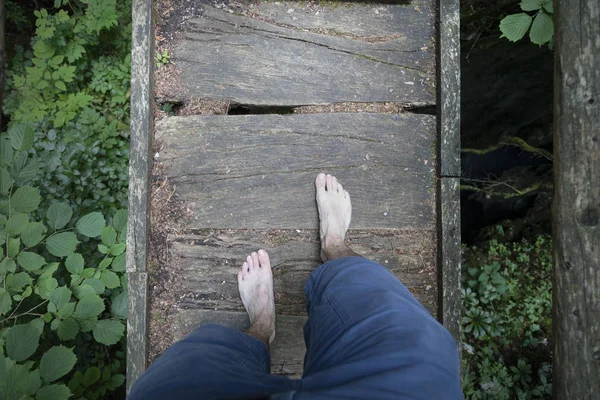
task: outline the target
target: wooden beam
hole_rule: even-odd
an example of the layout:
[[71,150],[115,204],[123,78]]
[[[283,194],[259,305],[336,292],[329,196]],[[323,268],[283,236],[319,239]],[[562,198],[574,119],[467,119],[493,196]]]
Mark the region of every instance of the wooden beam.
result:
[[553,205],[553,338],[554,346],[553,369],[553,399],[596,399],[600,393],[600,168],[600,68],[600,0],[571,1],[567,0],[554,0],[555,39],[556,47],[555,59],[554,102],[555,195]]
[[131,130],[129,185],[129,206],[127,248],[127,269],[129,281],[129,301],[127,376],[127,390],[132,384],[146,368],[147,339],[146,330],[146,293],[147,277],[145,273],[147,258],[147,241],[149,222],[149,185],[152,159],[153,121],[153,77],[154,55],[154,37],[152,0],[134,0],[132,14],[131,106]]
[[437,104],[438,110],[439,156],[438,169],[440,177],[459,177],[461,172],[460,157],[460,7],[459,0],[439,0],[438,31],[437,51],[438,55],[437,64]]

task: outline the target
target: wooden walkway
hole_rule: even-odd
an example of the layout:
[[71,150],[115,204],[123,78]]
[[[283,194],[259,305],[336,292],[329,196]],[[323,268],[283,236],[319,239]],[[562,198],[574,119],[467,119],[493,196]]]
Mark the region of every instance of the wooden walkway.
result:
[[[276,297],[277,337],[272,348],[272,372],[300,377],[304,355],[303,324],[306,319],[303,284],[319,262],[318,219],[314,195],[314,177],[321,171],[335,174],[352,196],[353,217],[347,241],[357,251],[389,268],[433,314],[437,315],[454,334],[458,334],[459,306],[458,145],[458,89],[458,36],[457,3],[440,4],[440,13],[450,12],[436,41],[436,4],[433,0],[379,4],[352,2],[317,8],[298,2],[250,2],[238,10],[203,2],[199,15],[187,21],[172,54],[181,89],[168,94],[170,101],[185,105],[203,99],[226,101],[250,115],[198,115],[164,118],[153,125],[150,67],[146,65],[152,46],[148,22],[149,2],[138,0],[134,9],[134,27],[141,27],[134,36],[132,106],[132,150],[128,263],[130,275],[130,302],[128,375],[130,383],[146,366],[148,342],[147,256],[151,145],[161,143],[156,161],[187,216],[177,230],[168,236],[168,267],[178,275],[178,303],[171,313],[173,340],[178,340],[203,323],[218,323],[243,329],[249,324],[237,291],[236,272],[248,253],[264,247],[272,257]],[[451,51],[436,58],[435,46],[446,43]],[[391,114],[382,104],[387,102],[405,111]],[[426,114],[438,105],[438,116]],[[450,95],[438,91],[445,86]]]

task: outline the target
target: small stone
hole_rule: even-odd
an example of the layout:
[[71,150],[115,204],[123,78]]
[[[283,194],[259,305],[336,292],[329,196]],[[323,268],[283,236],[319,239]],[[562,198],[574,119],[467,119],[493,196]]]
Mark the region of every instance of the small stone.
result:
[[291,8],[287,10],[287,13],[292,13],[295,11],[293,10],[295,9]]

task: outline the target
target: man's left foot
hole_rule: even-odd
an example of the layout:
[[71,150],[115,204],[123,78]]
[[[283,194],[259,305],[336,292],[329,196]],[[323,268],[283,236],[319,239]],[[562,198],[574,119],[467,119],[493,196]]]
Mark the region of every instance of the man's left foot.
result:
[[249,316],[252,329],[255,333],[258,330],[263,337],[268,341],[269,345],[274,340],[275,334],[275,312],[272,271],[268,254],[265,250],[260,250],[249,255],[243,264],[238,275],[239,292],[244,306]]

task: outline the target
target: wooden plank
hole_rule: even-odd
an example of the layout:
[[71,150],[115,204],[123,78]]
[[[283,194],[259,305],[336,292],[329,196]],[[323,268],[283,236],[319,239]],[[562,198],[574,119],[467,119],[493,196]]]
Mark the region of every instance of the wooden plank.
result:
[[352,227],[358,229],[433,229],[435,225],[434,175],[435,171],[434,136],[434,117],[409,113],[394,115],[336,113],[329,114],[257,115],[235,116],[202,116],[169,118],[157,124],[157,136],[163,143],[159,158],[171,183],[175,185],[180,198],[196,216],[187,222],[187,228],[254,228],[309,229],[317,226],[318,220],[314,197],[314,178],[319,171],[334,172],[351,194],[354,211]]
[[437,90],[439,146],[439,176],[457,177],[461,176],[460,151],[460,7],[459,0],[439,0],[438,42],[437,47],[438,53]]
[[148,222],[149,208],[149,178],[151,171],[152,158],[151,154],[153,137],[153,88],[154,44],[152,5],[151,0],[134,0],[133,5],[132,25],[131,98],[129,193],[129,206],[127,248],[127,272],[141,272],[145,271],[147,255],[146,246],[149,226]]
[[149,229],[149,176],[151,172],[151,156],[153,121],[153,80],[154,42],[152,4],[152,0],[134,0],[132,12],[131,105],[129,192],[129,204],[126,269],[128,273],[129,291],[129,307],[127,359],[127,392],[146,367],[148,347],[146,317],[147,307],[147,277],[145,273],[147,257],[147,237]]
[[[304,284],[314,269],[320,265],[318,231],[292,231],[271,230],[267,231],[205,231],[201,234],[171,237],[169,241],[171,263],[177,266],[181,282],[181,296],[180,306],[189,309],[207,309],[227,311],[244,311],[238,294],[237,273],[247,254],[262,248],[269,252],[272,261],[277,314],[305,315]],[[363,232],[349,231],[348,242],[355,251],[382,264],[397,276],[431,312],[435,313],[437,292],[434,261],[432,251],[433,233],[392,231],[378,232]]]
[[[172,59],[181,73],[181,89],[171,94],[176,102],[208,97],[244,104],[282,106],[317,104],[352,101],[359,102],[391,101],[421,104],[434,102],[433,85],[433,56],[428,48],[434,33],[434,16],[429,8],[417,9],[401,5],[389,5],[385,7],[393,20],[379,26],[389,31],[376,42],[370,42],[356,35],[336,34],[342,27],[337,23],[329,25],[323,20],[312,30],[277,21],[290,10],[289,3],[273,3],[270,8],[280,10],[272,13],[268,21],[230,13],[223,8],[218,9],[209,4],[204,4],[202,15],[186,22],[184,37],[174,50]],[[345,25],[378,25],[382,19],[372,12],[349,13],[347,7],[336,7],[329,11],[331,20],[344,21]],[[373,7],[364,10],[372,11]]]
[[554,1],[556,36],[554,93],[555,195],[553,202],[553,340],[554,344],[553,363],[553,396],[557,399],[597,399],[600,391],[600,262],[600,139],[598,128],[600,117],[600,7],[598,0]]
[[128,392],[132,385],[143,372],[146,368],[148,349],[148,327],[147,322],[148,300],[147,296],[148,280],[147,272],[137,272],[135,273],[128,273],[128,302],[127,337],[127,390]]
[[462,312],[461,291],[461,242],[460,219],[460,178],[440,178],[438,182],[438,214],[440,222],[438,232],[438,287],[439,301],[438,318],[450,332],[459,344],[460,336]]
[[[303,316],[286,316],[278,315],[276,319],[276,338],[270,347],[271,363],[271,370],[273,374],[290,376],[292,378],[300,378],[303,371],[304,354],[306,350],[303,333],[303,327],[307,318]],[[249,321],[246,312],[198,310],[188,310],[182,309],[177,311],[177,318],[178,322],[175,339],[181,340],[196,328],[205,324],[217,324],[244,331],[249,327]]]

